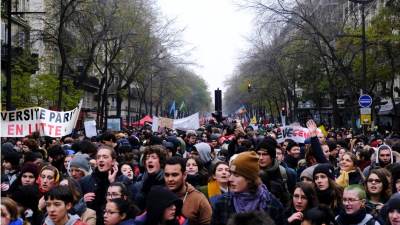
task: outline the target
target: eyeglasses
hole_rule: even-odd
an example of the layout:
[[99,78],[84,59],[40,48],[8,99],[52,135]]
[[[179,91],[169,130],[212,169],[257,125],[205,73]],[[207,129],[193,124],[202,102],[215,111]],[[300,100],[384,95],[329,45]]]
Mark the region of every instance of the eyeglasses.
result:
[[379,179],[374,179],[370,178],[366,181],[369,183],[380,183],[383,182]]
[[104,216],[106,214],[110,215],[118,213],[121,213],[118,211],[116,211],[104,210]]
[[121,197],[121,194],[117,193],[107,193],[106,195],[108,196],[106,197],[117,198]]
[[344,203],[348,202],[348,203],[352,204],[358,201],[361,201],[361,199],[354,199],[348,198],[350,199],[343,198],[342,202]]

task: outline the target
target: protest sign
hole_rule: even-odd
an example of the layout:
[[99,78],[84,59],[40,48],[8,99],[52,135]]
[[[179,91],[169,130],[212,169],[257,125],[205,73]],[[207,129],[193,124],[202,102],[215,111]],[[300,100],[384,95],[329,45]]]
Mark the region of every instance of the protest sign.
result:
[[107,129],[113,131],[120,131],[121,129],[121,118],[117,117],[119,118],[107,118]]
[[162,127],[163,128],[165,127],[173,129],[178,129],[187,130],[192,129],[197,130],[200,126],[199,113],[196,113],[184,118],[178,119],[173,119],[162,117],[153,117],[153,121],[152,128],[153,132],[158,131],[158,127]]
[[34,132],[39,132],[41,136],[60,137],[70,134],[74,128],[78,119],[82,103],[80,100],[79,106],[71,111],[54,111],[39,107],[35,107],[9,111],[5,111],[1,112],[1,137],[23,137],[30,135]]
[[[310,134],[308,128],[306,128],[299,126],[284,126],[275,129],[278,143],[282,143],[283,142],[287,139],[290,139],[298,143],[304,143],[306,139],[310,137]],[[323,133],[318,129],[317,131],[320,133]]]
[[96,123],[96,121],[95,120],[91,120],[89,121],[85,121],[84,124],[85,131],[86,137],[89,137],[90,138],[94,136],[97,136]]

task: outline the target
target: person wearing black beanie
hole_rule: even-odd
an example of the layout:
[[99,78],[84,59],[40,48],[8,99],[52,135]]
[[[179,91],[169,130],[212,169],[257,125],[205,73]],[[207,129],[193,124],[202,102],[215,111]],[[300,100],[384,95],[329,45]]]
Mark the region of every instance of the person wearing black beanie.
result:
[[340,186],[335,183],[335,178],[333,173],[334,169],[329,163],[324,163],[322,164],[318,164],[315,168],[313,172],[313,178],[314,182],[319,203],[329,206],[337,215],[342,205],[342,196],[343,190]]
[[388,201],[387,205],[387,209],[388,215],[387,222],[386,224],[392,225],[396,225],[400,224],[400,198],[392,198]]
[[271,137],[265,137],[257,146],[256,151],[259,156],[260,176],[262,181],[267,187],[283,204],[287,203],[290,199],[290,193],[294,186],[296,182],[296,175],[288,171],[288,168],[281,166],[279,162],[276,158],[276,148],[278,148],[278,144],[276,140]]

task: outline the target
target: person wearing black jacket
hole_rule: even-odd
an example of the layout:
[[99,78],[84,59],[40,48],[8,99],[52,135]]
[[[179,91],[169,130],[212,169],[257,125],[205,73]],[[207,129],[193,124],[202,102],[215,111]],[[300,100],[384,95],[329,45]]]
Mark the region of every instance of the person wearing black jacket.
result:
[[91,175],[83,177],[79,181],[81,187],[84,200],[86,203],[88,208],[95,210],[97,215],[97,219],[96,224],[103,224],[103,215],[102,210],[106,203],[106,196],[107,190],[109,185],[115,181],[121,181],[125,183],[130,183],[129,179],[123,175],[117,177],[118,167],[116,160],[116,155],[115,150],[108,146],[103,145],[99,147],[96,157],[97,168]]

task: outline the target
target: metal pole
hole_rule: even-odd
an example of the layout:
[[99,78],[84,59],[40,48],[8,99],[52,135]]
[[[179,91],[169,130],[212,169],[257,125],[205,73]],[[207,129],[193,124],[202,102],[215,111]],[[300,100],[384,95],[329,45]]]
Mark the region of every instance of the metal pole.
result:
[[12,97],[11,99],[12,93],[12,87],[11,78],[12,80],[11,71],[11,59],[12,59],[11,55],[12,41],[12,37],[11,32],[12,34],[11,27],[11,11],[12,7],[11,6],[12,2],[13,1],[9,0],[7,6],[7,19],[8,17],[7,29],[8,33],[7,34],[7,56],[6,75],[6,110],[12,110]]
[[362,89],[363,93],[367,93],[366,81],[367,75],[366,56],[366,44],[365,19],[365,4],[361,4],[362,22]]

